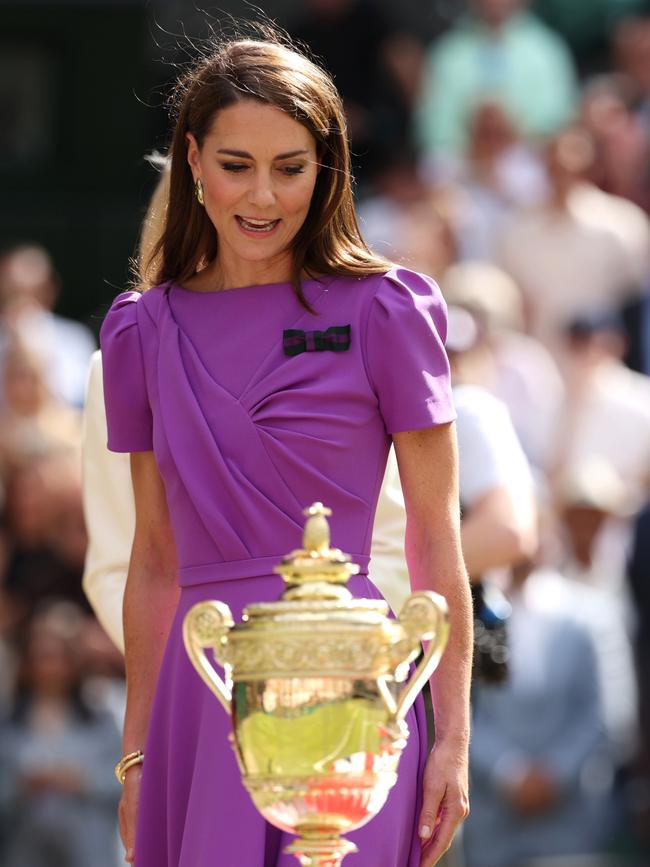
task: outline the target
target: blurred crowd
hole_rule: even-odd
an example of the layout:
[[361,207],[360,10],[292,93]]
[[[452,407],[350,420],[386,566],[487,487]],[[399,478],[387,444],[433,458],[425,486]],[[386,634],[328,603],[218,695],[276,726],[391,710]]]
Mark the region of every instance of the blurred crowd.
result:
[[6,251],[0,258],[0,502],[2,518],[0,540],[0,861],[4,867],[113,867],[120,862],[115,817],[120,788],[111,770],[119,753],[123,695],[123,660],[92,615],[81,588],[87,539],[81,497],[81,462],[82,412],[88,363],[97,343],[87,326],[54,314],[60,282],[47,251],[29,243]]
[[[540,544],[515,567],[490,576],[508,604],[508,678],[499,684],[477,684],[473,695],[472,808],[456,858],[469,867],[591,867],[650,864],[650,18],[643,0],[572,0],[573,19],[550,0],[534,5],[563,29],[551,29],[524,0],[472,0],[428,46],[369,0],[308,0],[290,30],[329,66],[344,97],[353,142],[361,230],[374,250],[438,279],[449,306],[455,385],[482,386],[506,406],[535,481]],[[86,538],[81,497],[80,457],[85,381],[96,338],[86,327],[54,313],[61,283],[46,250],[27,242],[0,256],[0,863],[5,867],[114,867],[119,861],[115,813],[120,791],[111,769],[119,753],[123,690],[121,657],[94,619],[82,591]],[[581,53],[575,23],[599,14],[607,22],[609,41],[599,65]]]

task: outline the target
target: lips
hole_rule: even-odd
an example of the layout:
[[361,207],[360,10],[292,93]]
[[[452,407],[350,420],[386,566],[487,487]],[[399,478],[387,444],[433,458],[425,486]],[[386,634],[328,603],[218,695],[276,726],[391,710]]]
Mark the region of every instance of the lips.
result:
[[236,215],[237,222],[244,230],[261,234],[266,234],[274,230],[280,222],[281,219],[265,220],[250,218],[246,218],[239,215]]

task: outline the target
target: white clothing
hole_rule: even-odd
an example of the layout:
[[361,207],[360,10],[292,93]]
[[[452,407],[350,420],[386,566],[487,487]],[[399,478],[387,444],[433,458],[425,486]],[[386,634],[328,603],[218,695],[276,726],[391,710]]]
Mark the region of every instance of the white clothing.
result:
[[583,394],[572,398],[565,415],[567,422],[562,429],[562,441],[558,444],[561,451],[562,465],[569,468],[596,460],[607,462],[617,472],[629,495],[629,506],[636,507],[644,499],[650,480],[650,377],[633,371],[616,361],[601,363]]
[[[91,356],[96,349],[96,342],[90,330],[83,324],[54,314],[48,310],[34,308],[20,315],[16,323],[16,327],[21,338],[29,350],[42,360],[48,388],[53,396],[73,406],[81,408],[83,404],[86,377]],[[3,334],[0,338],[0,353],[4,354],[7,342],[7,336]]]
[[625,198],[608,193],[589,183],[575,184],[569,195],[567,205],[571,214],[585,225],[596,227],[611,232],[618,240],[626,251],[631,282],[640,284],[646,281],[650,267],[650,221],[641,207]]
[[494,375],[489,389],[507,406],[513,425],[526,456],[535,467],[547,470],[555,459],[554,443],[562,418],[565,394],[565,386],[559,369],[552,356],[542,343],[529,335],[513,331],[499,333],[493,348],[494,362]]
[[528,301],[532,314],[531,331],[547,345],[553,346],[557,343],[563,328],[577,317],[610,311],[620,306],[636,277],[626,249],[612,232],[599,226],[588,225],[567,212],[545,208],[518,216],[502,234],[498,262],[517,282]]
[[[465,385],[454,388],[454,401],[457,414],[456,428],[458,441],[460,498],[464,508],[468,509],[490,490],[499,487],[506,487],[520,497],[522,490],[529,496],[532,491],[532,481],[527,461],[515,434],[506,407],[486,390],[478,386]],[[405,508],[395,453],[391,448],[377,508],[373,534],[369,576],[397,613],[410,591],[410,582],[404,552]]]
[[88,379],[83,436],[83,499],[88,541],[83,579],[83,588],[99,621],[115,644],[123,651],[122,603],[135,525],[135,511],[131,482],[129,456],[107,450],[107,431],[102,378],[101,354],[98,350],[92,357]]

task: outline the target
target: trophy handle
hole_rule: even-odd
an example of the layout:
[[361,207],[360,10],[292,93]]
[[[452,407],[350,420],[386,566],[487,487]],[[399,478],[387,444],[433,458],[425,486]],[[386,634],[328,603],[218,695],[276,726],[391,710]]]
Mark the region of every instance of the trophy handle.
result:
[[448,616],[448,606],[443,596],[429,591],[419,591],[410,595],[405,602],[399,614],[398,621],[415,646],[424,640],[429,642],[422,659],[412,676],[398,697],[396,715],[397,720],[403,720],[406,714],[413,704],[418,694],[437,666],[446,646],[449,631]]
[[204,682],[221,703],[229,715],[231,711],[231,682],[222,679],[209,661],[205,652],[205,648],[212,648],[217,658],[224,639],[234,624],[231,612],[227,605],[215,600],[196,603],[185,616],[183,624],[183,637],[186,650],[192,663]]

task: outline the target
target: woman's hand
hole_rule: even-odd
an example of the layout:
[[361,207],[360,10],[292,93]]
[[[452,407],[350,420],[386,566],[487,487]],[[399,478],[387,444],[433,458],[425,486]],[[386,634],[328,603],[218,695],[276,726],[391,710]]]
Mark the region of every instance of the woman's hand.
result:
[[468,759],[466,743],[441,743],[434,747],[428,758],[424,773],[423,788],[423,803],[418,826],[422,844],[420,867],[433,867],[448,849],[458,828],[469,813],[468,780]]
[[133,866],[135,857],[135,837],[141,785],[142,771],[141,766],[133,766],[126,774],[122,796],[119,806],[119,822],[120,834],[125,850],[125,861]]

